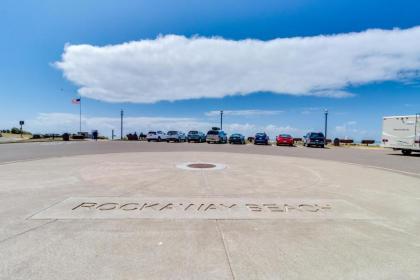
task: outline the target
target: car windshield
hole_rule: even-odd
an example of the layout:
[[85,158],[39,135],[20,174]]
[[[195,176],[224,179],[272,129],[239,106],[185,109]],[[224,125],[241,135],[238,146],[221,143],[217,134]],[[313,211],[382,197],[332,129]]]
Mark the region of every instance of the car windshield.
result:
[[207,134],[210,135],[218,135],[219,133],[219,131],[215,130],[211,130],[210,132],[209,130]]
[[171,135],[175,135],[179,132],[175,131],[170,131],[166,134]]
[[285,138],[291,138],[291,135],[285,134],[281,134],[280,137]]
[[258,133],[257,132],[256,137],[265,137],[265,133]]
[[189,134],[191,135],[198,134],[198,131],[189,131],[188,135]]
[[323,138],[324,137],[323,133],[311,133],[310,137],[315,138]]
[[230,136],[235,137],[240,137],[242,135],[238,134],[233,134]]
[[148,133],[148,134],[155,135],[156,135],[156,132],[152,131],[151,131],[149,132]]

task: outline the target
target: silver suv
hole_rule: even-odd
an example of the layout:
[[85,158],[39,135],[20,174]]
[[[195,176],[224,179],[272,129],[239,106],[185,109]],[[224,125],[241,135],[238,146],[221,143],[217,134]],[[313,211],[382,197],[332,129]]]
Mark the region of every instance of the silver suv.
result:
[[227,135],[224,131],[217,129],[213,129],[209,131],[208,132],[206,138],[206,142],[210,144],[211,143],[217,143],[226,144],[228,140],[227,139]]
[[186,139],[186,135],[182,132],[178,131],[168,131],[166,136],[166,140],[169,144],[170,141],[179,142],[185,142],[187,138]]

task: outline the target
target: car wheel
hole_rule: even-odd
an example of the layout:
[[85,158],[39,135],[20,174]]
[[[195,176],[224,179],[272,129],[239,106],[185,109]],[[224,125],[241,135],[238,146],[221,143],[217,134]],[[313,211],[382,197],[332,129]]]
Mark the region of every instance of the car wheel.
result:
[[150,142],[152,140],[147,140],[147,142]]
[[403,155],[411,155],[412,151],[410,150],[403,150],[401,151]]
[[319,147],[324,148],[325,148],[325,145],[322,145]]

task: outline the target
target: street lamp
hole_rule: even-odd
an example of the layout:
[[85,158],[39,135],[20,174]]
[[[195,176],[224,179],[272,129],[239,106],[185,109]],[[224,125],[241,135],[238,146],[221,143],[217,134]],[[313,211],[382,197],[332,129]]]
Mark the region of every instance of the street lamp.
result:
[[121,116],[120,132],[121,136],[120,134],[120,139],[123,140],[123,122],[124,112],[121,108],[120,116]]
[[328,109],[325,109],[324,113],[325,115],[325,124],[324,128],[325,146],[327,143],[327,135],[328,119]]
[[24,121],[20,121],[19,123],[20,125],[20,130],[21,138],[23,138],[23,133],[22,126],[24,125]]
[[220,113],[220,129],[223,130],[223,110],[221,110]]

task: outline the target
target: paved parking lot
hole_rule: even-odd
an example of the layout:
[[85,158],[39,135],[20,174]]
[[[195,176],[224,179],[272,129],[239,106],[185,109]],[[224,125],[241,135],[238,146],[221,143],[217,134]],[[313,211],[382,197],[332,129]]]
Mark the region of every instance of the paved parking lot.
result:
[[301,146],[293,147],[262,146],[248,145],[209,144],[203,143],[199,144],[195,143],[162,143],[106,141],[102,142],[64,142],[32,143],[0,145],[0,163],[23,160],[48,158],[53,157],[63,157],[77,155],[90,155],[95,154],[140,152],[177,152],[190,151],[240,153],[298,157],[328,160],[371,166],[410,173],[413,175],[420,174],[420,153],[409,156],[402,156],[400,152],[396,151],[380,149],[365,149],[333,147],[327,149],[313,148],[306,148]]
[[[419,157],[404,157],[381,150],[364,150],[344,148],[318,149],[280,147],[118,142],[42,143],[0,145],[0,225],[0,279],[280,279],[420,279],[420,243],[420,179],[417,175]],[[392,166],[400,171],[385,170]],[[360,164],[375,165],[372,169]]]

